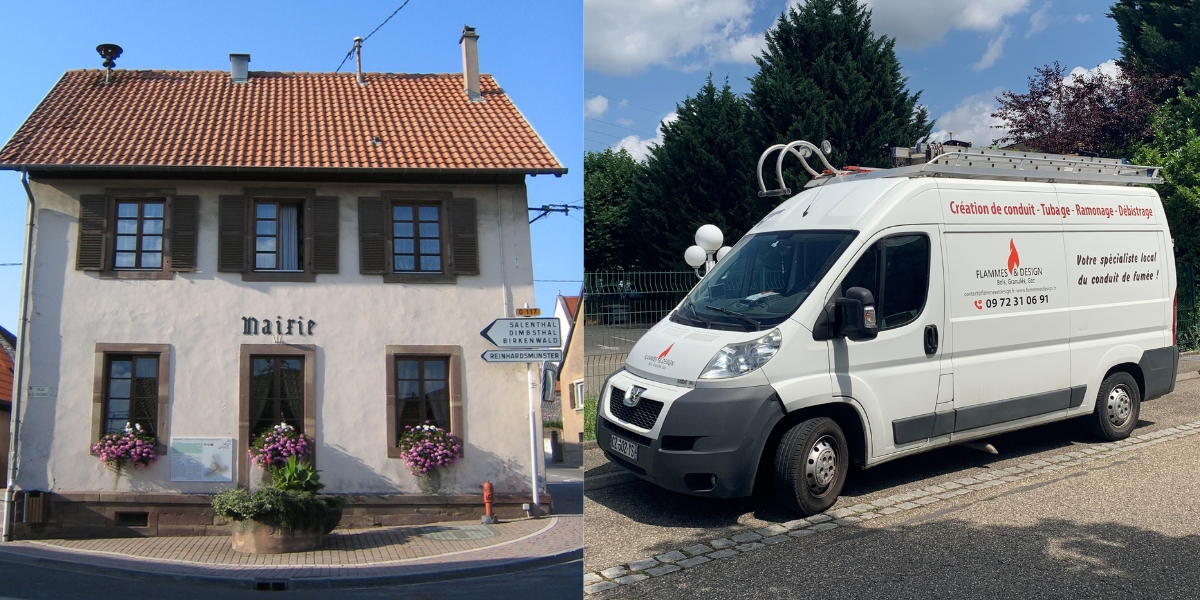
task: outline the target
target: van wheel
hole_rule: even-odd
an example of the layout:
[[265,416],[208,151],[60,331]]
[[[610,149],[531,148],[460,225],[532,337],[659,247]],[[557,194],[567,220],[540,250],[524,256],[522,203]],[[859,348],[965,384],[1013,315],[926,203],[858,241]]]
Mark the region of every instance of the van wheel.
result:
[[783,435],[777,448],[775,460],[775,481],[776,495],[786,508],[806,516],[823,512],[833,505],[839,496],[845,481],[849,464],[849,452],[844,434],[836,422],[829,418],[821,417],[800,422]]
[[1088,419],[1090,427],[1098,436],[1108,441],[1115,441],[1127,438],[1135,428],[1140,414],[1140,393],[1136,380],[1127,372],[1115,372],[1105,379],[1100,387],[1094,412]]

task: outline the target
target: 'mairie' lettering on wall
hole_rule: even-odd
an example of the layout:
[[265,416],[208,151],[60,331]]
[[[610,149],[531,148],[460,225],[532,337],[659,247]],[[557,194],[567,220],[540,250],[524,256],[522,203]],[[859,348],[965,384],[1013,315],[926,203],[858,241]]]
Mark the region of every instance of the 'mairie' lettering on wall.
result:
[[261,322],[261,331],[259,319],[251,317],[242,317],[244,330],[242,335],[294,335],[293,331],[298,331],[300,336],[313,335],[313,327],[317,324],[313,319],[305,322],[302,316],[297,319],[289,319],[285,321],[278,315],[274,321],[269,318],[264,318]]

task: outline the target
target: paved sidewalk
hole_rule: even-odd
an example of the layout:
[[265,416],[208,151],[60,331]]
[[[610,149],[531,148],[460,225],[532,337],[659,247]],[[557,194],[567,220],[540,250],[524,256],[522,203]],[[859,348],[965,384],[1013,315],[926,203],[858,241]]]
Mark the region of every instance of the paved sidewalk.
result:
[[324,547],[316,551],[273,555],[240,554],[232,550],[229,536],[169,537],[18,541],[0,545],[0,557],[71,563],[76,570],[118,571],[220,582],[241,587],[254,587],[262,582],[287,582],[288,589],[323,588],[414,583],[513,572],[582,558],[583,528],[582,515],[561,515],[539,519],[527,519],[488,525],[459,521],[432,525],[340,530],[330,534]]

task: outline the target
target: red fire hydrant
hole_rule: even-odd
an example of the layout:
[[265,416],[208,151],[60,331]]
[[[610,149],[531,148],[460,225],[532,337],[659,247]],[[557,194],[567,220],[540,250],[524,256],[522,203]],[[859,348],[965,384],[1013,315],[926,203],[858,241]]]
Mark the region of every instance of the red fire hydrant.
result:
[[483,496],[485,513],[481,520],[481,524],[495,524],[499,521],[494,515],[492,505],[494,497],[494,486],[490,481],[486,481],[483,485]]

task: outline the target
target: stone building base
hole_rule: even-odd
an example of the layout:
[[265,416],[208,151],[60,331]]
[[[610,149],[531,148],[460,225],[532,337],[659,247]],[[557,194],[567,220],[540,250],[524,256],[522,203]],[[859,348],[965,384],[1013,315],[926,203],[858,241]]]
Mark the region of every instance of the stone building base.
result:
[[[14,539],[126,537],[150,536],[231,535],[231,519],[216,516],[211,506],[211,496],[202,494],[168,494],[63,492],[42,494],[42,510],[40,515],[25,515],[26,501],[23,493],[17,493]],[[348,501],[338,528],[360,528],[378,526],[414,525],[461,520],[477,521],[483,514],[482,495],[338,494]],[[501,520],[525,518],[522,504],[530,502],[530,497],[517,494],[494,494],[493,511]],[[541,493],[539,500],[545,513],[551,505],[551,496]]]

